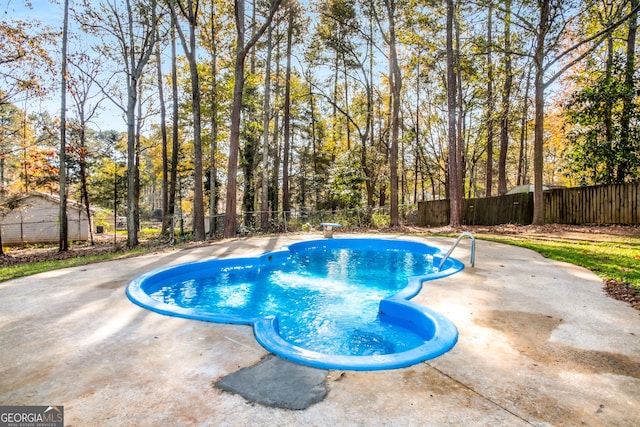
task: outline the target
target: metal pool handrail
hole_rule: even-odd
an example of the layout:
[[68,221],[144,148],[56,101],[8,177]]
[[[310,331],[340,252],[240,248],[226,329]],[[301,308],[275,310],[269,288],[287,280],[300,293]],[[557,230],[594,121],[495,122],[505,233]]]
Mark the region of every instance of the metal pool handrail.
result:
[[472,267],[476,266],[475,265],[475,239],[471,232],[462,232],[454,243],[449,249],[440,262],[438,266],[439,270],[451,254],[463,237],[467,236],[471,238],[471,247],[470,262]]

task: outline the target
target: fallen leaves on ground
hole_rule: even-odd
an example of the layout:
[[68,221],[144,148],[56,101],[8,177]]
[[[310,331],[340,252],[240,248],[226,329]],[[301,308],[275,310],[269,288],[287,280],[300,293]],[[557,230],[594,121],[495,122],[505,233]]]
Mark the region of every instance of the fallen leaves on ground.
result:
[[607,295],[614,299],[626,302],[637,310],[640,310],[640,290],[626,282],[612,279],[605,279],[604,284],[604,289]]

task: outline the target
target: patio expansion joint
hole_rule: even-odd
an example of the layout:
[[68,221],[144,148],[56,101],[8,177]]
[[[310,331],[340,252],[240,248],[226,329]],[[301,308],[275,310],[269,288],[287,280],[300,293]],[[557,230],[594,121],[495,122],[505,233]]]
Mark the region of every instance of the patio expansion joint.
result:
[[429,363],[427,361],[425,364],[443,376],[454,382],[462,387],[467,390],[485,400],[491,404],[519,419],[528,425],[535,426],[535,424],[516,413],[512,409],[507,408],[491,398],[483,394],[475,389],[469,385],[457,379],[451,375]]

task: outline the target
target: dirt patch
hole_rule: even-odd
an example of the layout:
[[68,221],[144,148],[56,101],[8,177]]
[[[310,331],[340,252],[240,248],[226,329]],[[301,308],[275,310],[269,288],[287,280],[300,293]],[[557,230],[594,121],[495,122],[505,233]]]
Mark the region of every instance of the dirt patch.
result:
[[615,299],[626,302],[637,310],[640,310],[640,289],[634,287],[627,282],[619,281],[612,279],[605,279],[604,289],[606,294]]
[[127,279],[123,281],[121,280],[112,280],[114,281],[109,281],[101,283],[96,286],[97,288],[110,290],[124,288],[128,283]]
[[637,360],[632,359],[625,355],[608,352],[578,349],[564,344],[548,341],[552,331],[562,323],[563,319],[547,315],[522,312],[506,311],[489,311],[477,317],[484,320],[475,320],[479,325],[499,331],[506,336],[513,348],[521,354],[531,359],[537,364],[552,367],[564,371],[570,371],[584,373],[608,373],[640,379],[640,366]]

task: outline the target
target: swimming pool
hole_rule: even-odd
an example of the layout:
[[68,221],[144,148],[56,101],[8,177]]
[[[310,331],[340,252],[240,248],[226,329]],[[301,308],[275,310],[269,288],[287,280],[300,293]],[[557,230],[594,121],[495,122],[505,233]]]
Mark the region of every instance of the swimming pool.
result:
[[373,370],[404,367],[439,356],[454,346],[457,340],[457,329],[446,317],[428,308],[408,301],[420,292],[423,282],[446,276],[462,270],[464,264],[449,257],[440,269],[435,268],[442,256],[440,249],[418,242],[391,239],[341,238],[306,241],[292,244],[280,250],[249,258],[215,259],[172,266],[152,271],[137,278],[127,286],[127,295],[135,304],[163,314],[219,323],[246,324],[253,325],[256,338],[262,346],[281,357],[311,366],[329,369]]

